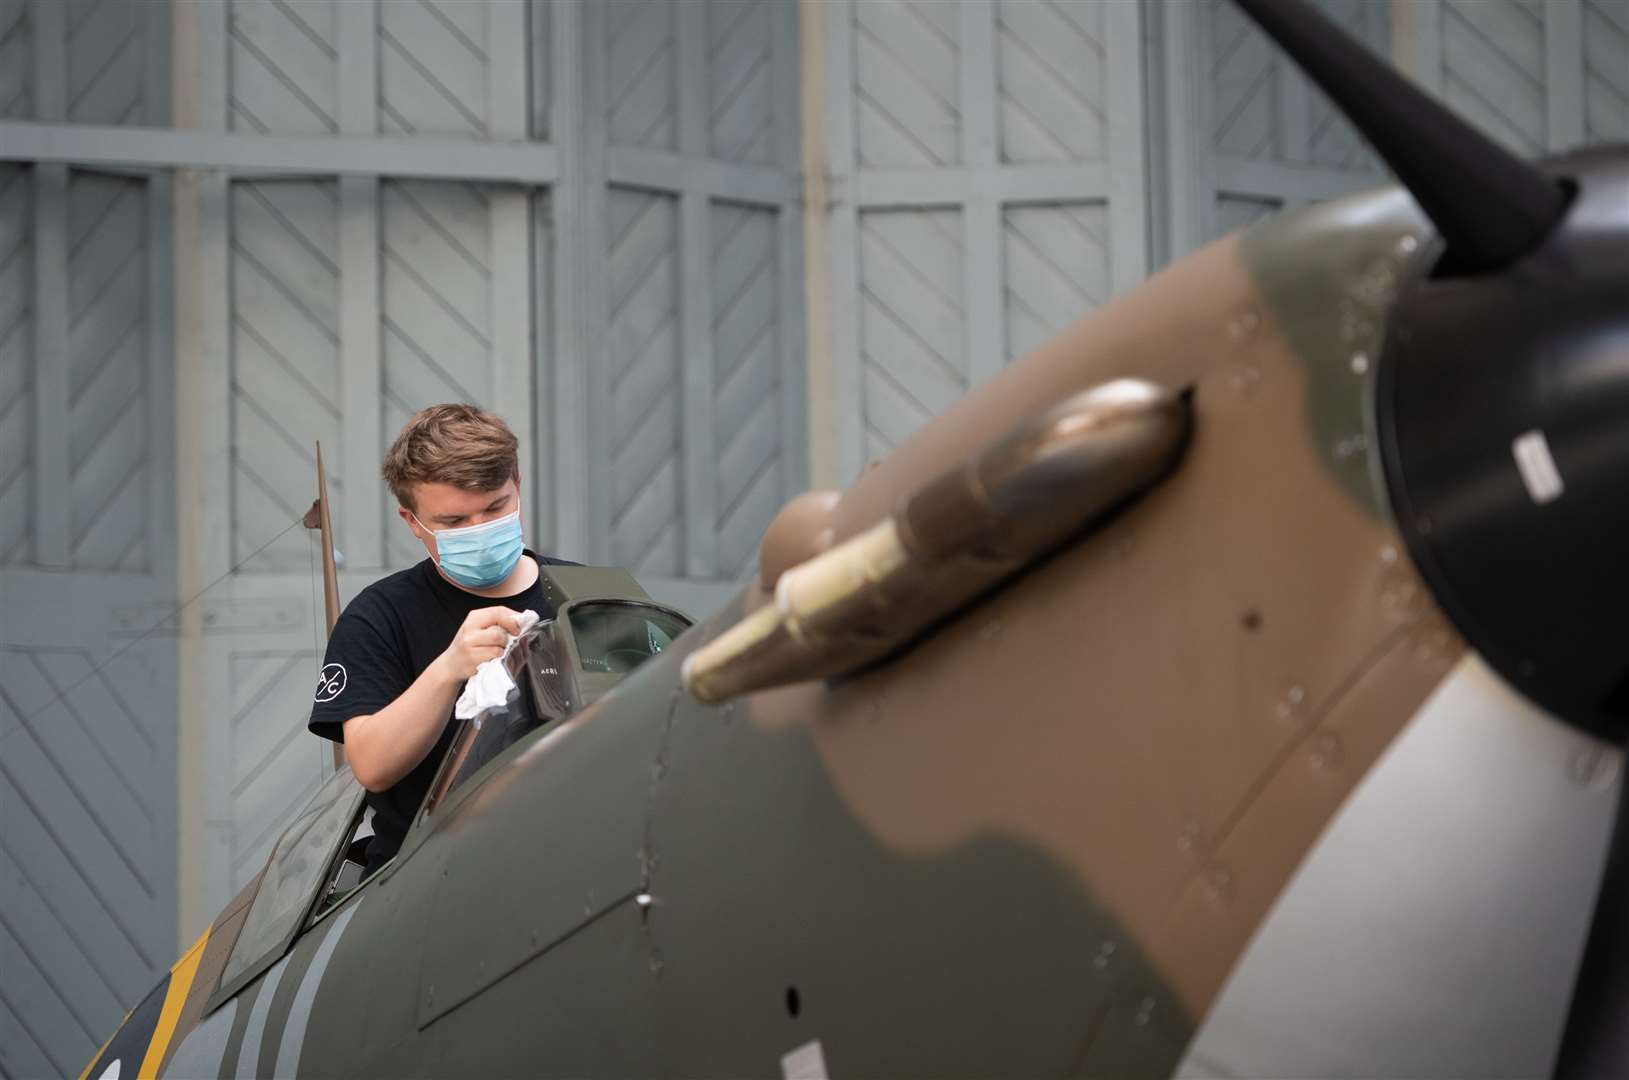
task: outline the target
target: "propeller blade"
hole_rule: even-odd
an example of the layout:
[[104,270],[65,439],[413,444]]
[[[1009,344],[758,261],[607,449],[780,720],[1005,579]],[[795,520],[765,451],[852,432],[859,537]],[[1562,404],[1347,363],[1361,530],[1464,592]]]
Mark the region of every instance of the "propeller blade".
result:
[[1534,166],[1508,152],[1411,83],[1302,0],[1234,0],[1258,25],[1302,67],[1376,150],[1415,199],[1447,244],[1436,272],[1447,275],[1480,274],[1504,268],[1535,249],[1561,217],[1568,203],[1568,193]]

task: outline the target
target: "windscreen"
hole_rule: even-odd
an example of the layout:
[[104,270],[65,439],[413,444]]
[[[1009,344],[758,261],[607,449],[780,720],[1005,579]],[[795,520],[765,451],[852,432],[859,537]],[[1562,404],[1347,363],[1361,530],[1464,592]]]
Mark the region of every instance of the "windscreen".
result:
[[250,910],[222,976],[222,986],[258,966],[261,961],[282,953],[316,892],[326,880],[329,861],[342,832],[349,826],[362,790],[349,769],[343,769],[333,775],[303,808],[277,842]]
[[571,606],[567,614],[580,661],[584,672],[606,672],[626,674],[660,653],[689,626],[688,622],[663,609],[637,603],[607,601]]

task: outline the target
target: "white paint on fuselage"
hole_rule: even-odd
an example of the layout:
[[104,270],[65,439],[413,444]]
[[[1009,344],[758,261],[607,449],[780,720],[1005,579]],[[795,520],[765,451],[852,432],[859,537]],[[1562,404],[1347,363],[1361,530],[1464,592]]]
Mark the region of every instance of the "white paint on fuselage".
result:
[[1207,1016],[1177,1077],[1536,1077],[1550,1074],[1595,900],[1616,801],[1620,755],[1535,709],[1475,658],[1468,658],[1447,677],[1347,801],[1267,917]]

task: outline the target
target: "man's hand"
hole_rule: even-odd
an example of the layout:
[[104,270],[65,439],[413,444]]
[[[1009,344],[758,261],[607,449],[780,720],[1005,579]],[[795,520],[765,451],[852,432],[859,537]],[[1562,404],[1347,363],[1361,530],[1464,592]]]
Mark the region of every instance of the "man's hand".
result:
[[447,648],[437,659],[445,675],[460,684],[473,676],[479,664],[500,656],[509,636],[520,633],[519,612],[502,606],[496,606],[474,610],[467,616]]

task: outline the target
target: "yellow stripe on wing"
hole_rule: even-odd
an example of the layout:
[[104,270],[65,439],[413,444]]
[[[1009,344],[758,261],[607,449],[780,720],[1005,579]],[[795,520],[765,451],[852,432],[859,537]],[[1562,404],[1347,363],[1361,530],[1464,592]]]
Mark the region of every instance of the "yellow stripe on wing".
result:
[[209,934],[207,930],[172,967],[169,986],[158,1020],[137,1075],[137,1080],[149,1080],[156,1078],[158,1067],[173,1035],[183,1006],[187,998]]

